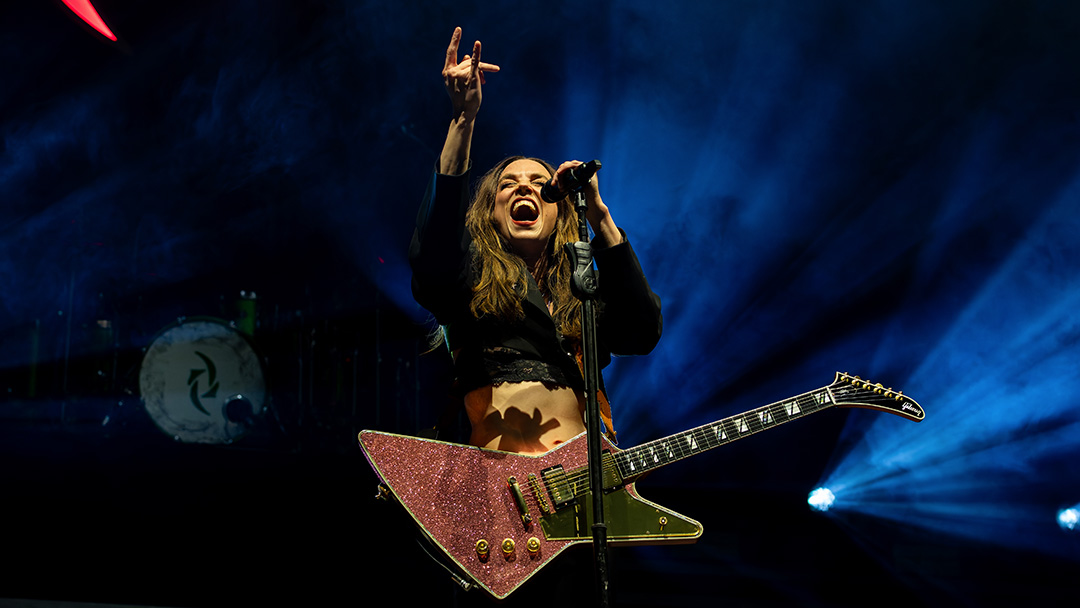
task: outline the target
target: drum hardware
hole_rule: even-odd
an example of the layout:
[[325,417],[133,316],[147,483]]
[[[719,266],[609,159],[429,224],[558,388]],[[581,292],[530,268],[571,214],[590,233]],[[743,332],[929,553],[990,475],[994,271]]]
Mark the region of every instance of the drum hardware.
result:
[[255,291],[247,290],[240,290],[238,298],[234,303],[234,307],[235,321],[231,322],[231,325],[242,333],[248,336],[253,336],[258,326],[258,318],[257,309],[258,299]]

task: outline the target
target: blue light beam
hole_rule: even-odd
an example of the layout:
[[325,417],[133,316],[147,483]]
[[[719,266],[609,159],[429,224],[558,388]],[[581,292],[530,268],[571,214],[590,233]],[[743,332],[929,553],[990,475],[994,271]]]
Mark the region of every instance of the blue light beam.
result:
[[831,465],[819,483],[845,496],[841,511],[857,512],[953,535],[1077,559],[1076,548],[1068,544],[1045,515],[1065,499],[1057,494],[1080,484],[1080,469],[1074,465],[1080,458],[1080,419],[1075,396],[1080,389],[1080,286],[1073,279],[1080,274],[1080,252],[1075,237],[1080,226],[1073,202],[1080,196],[1080,181],[1075,181],[1032,223],[994,273],[987,276],[905,384],[929,411],[924,424],[905,426],[859,414],[851,416]]

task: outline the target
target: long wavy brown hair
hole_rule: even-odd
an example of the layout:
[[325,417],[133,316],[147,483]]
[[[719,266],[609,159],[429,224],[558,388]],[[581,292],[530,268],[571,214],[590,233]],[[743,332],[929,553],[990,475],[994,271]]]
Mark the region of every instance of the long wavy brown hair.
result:
[[[520,156],[512,156],[501,161],[480,178],[474,197],[466,216],[466,226],[473,240],[472,261],[478,278],[474,286],[470,309],[475,316],[492,315],[509,321],[524,317],[523,301],[526,297],[529,271],[524,261],[515,253],[499,231],[493,215],[498,183],[505,168],[514,161],[524,159],[540,163],[553,176],[556,169],[544,160]],[[578,241],[578,225],[575,211],[568,197],[558,201],[557,222],[544,253],[537,265],[534,276],[543,295],[552,306],[552,316],[557,328],[563,335],[581,338],[580,303],[570,291],[571,261],[565,251],[564,244]]]

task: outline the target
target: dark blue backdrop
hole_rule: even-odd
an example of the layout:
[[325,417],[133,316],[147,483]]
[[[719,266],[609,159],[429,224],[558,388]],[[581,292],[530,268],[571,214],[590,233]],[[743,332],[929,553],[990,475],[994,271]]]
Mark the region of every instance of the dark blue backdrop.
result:
[[[1058,508],[1079,503],[1080,304],[1080,10],[1069,2],[780,1],[547,3],[543,2],[147,2],[96,0],[120,44],[93,33],[58,2],[10,3],[3,8],[0,181],[0,363],[5,477],[26,527],[13,545],[28,558],[0,595],[196,605],[234,601],[202,592],[224,578],[258,598],[286,590],[325,603],[358,588],[359,557],[337,557],[335,548],[371,540],[370,475],[351,440],[359,427],[411,433],[436,417],[445,361],[422,351],[427,315],[412,302],[404,255],[417,205],[450,116],[438,71],[454,25],[503,71],[488,78],[474,149],[480,168],[510,154],[603,160],[602,191],[664,302],[665,334],[652,356],[616,361],[607,372],[621,440],[630,446],[828,384],[839,369],[906,391],[929,413],[922,424],[864,411],[824,413],[659,472],[644,485],[705,524],[706,536],[695,548],[634,549],[621,556],[621,602],[661,605],[706,598],[755,605],[864,605],[860,583],[872,582],[897,597],[933,604],[1017,597],[1059,602],[1071,597],[1080,544],[1053,521]],[[180,315],[235,318],[239,290],[259,293],[257,337],[290,438],[285,448],[235,449],[174,444],[150,425],[136,395],[141,350]],[[450,596],[424,564],[387,560],[370,573],[385,583],[394,572],[422,578],[434,602]],[[835,488],[838,506],[827,515],[808,514],[804,496],[819,483]],[[108,545],[128,556],[114,569],[95,562],[97,548]],[[65,538],[79,550],[56,552]]]

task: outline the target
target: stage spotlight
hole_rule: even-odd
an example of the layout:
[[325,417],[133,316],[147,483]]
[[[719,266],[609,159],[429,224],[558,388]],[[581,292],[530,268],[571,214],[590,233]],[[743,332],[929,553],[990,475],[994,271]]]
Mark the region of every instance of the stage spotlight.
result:
[[1060,527],[1064,530],[1074,531],[1080,523],[1080,509],[1077,507],[1072,507],[1058,511],[1057,520]]
[[833,504],[835,500],[834,494],[827,488],[822,487],[814,490],[809,494],[807,501],[811,508],[818,511],[827,511]]

